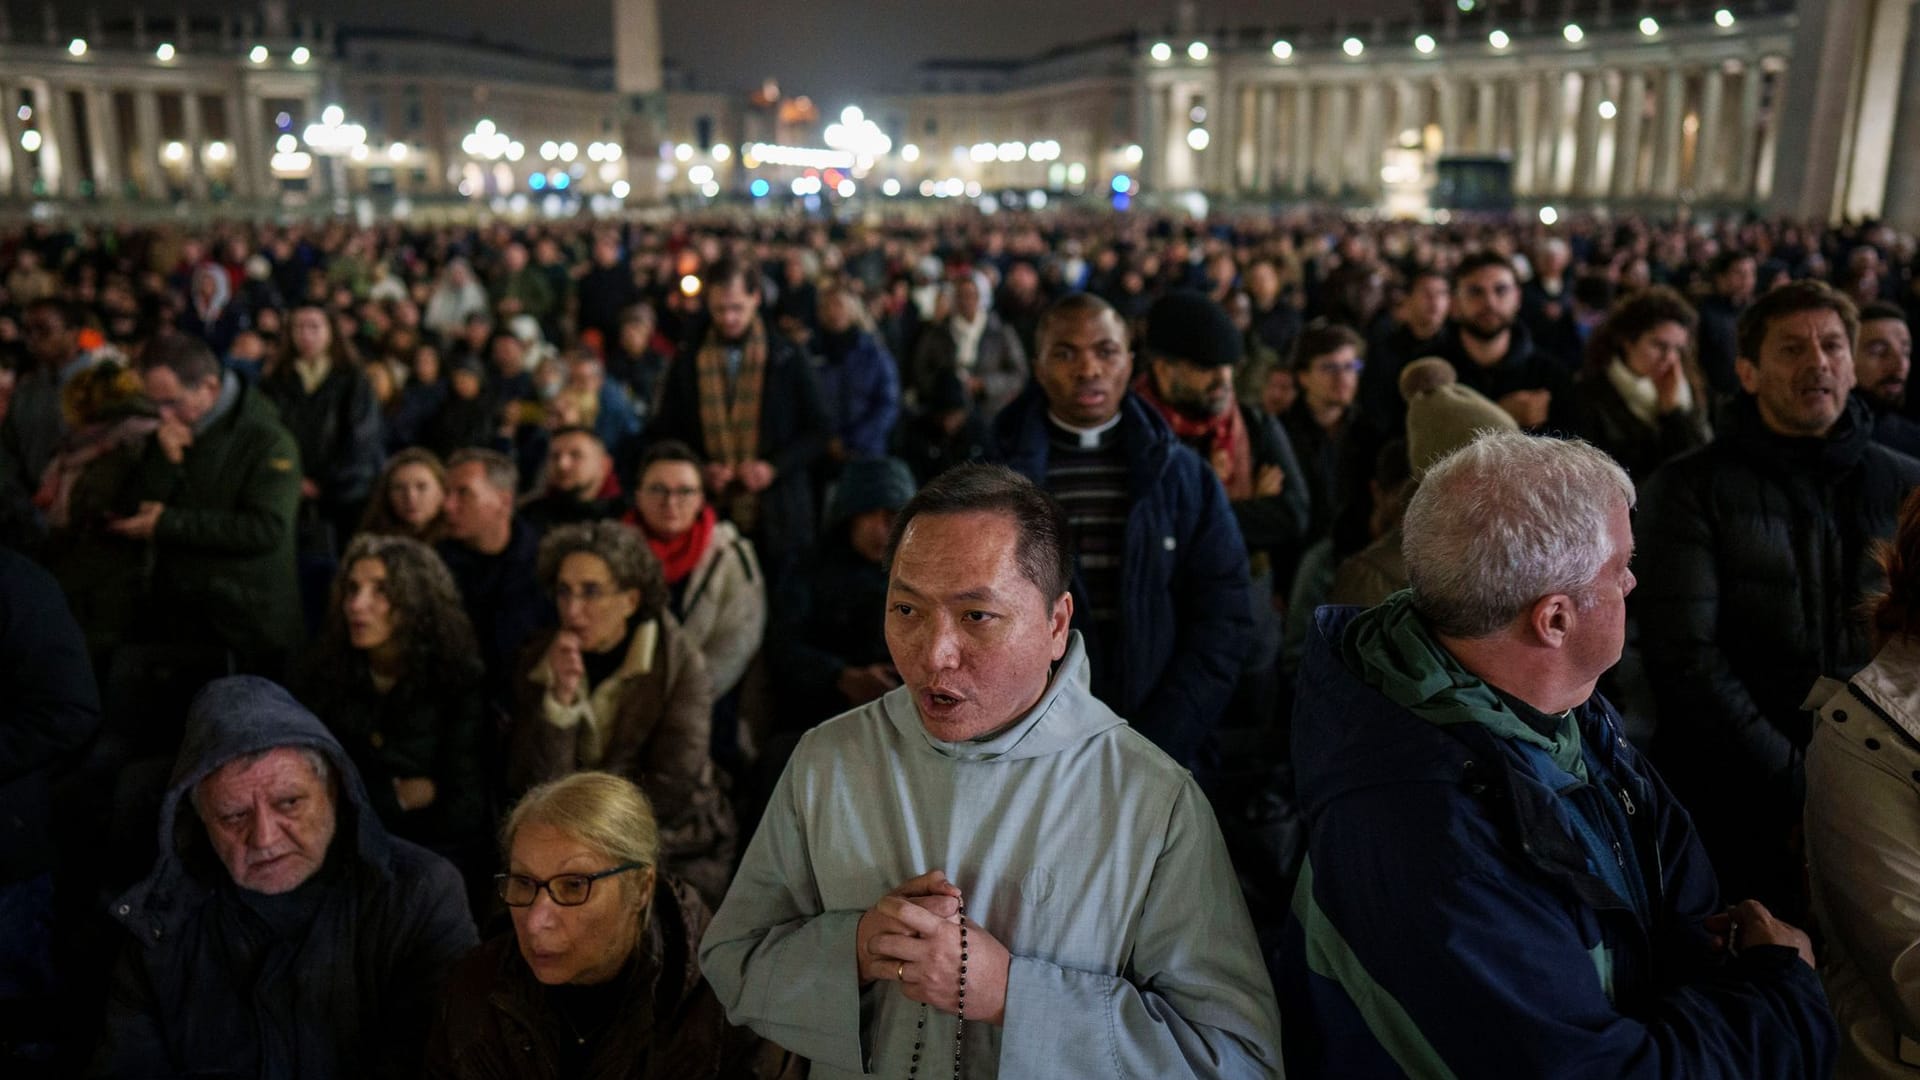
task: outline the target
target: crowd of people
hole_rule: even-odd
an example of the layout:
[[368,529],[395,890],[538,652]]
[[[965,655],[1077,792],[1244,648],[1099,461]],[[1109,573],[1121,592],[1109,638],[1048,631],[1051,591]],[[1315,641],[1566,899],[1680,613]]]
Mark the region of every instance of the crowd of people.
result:
[[651,222],[0,230],[0,663],[15,703],[0,745],[0,1047],[48,1075],[864,1075],[954,1075],[1467,1076],[1885,1076],[1920,1060],[1920,921],[1904,901],[1920,878],[1920,711],[1920,395],[1907,395],[1920,249],[1886,226],[1581,218],[1557,225],[1051,213],[843,223],[723,216]]

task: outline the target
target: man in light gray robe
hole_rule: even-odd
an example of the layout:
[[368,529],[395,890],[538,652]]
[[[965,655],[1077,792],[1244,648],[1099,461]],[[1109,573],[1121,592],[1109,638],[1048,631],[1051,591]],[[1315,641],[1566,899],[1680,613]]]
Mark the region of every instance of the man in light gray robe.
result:
[[[815,1080],[865,1074],[906,1077],[918,1037],[920,1078],[951,1076],[961,1002],[964,1077],[1273,1077],[1281,1075],[1279,1021],[1272,989],[1216,822],[1194,779],[1089,693],[1086,656],[1071,622],[1070,561],[1058,505],[1023,478],[999,467],[967,466],[942,475],[901,512],[894,535],[886,637],[905,685],[806,734],[778,784],[736,879],[701,945],[701,966],[732,1020],[812,1060]],[[965,902],[965,999],[960,998],[960,902]]]

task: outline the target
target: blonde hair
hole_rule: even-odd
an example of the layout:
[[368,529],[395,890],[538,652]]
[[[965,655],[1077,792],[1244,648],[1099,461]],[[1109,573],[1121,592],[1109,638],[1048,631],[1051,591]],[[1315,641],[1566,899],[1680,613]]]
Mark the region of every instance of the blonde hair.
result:
[[544,825],[566,832],[588,847],[596,849],[618,863],[631,862],[656,867],[661,846],[654,812],[644,793],[630,780],[607,772],[585,770],[537,786],[526,793],[510,811],[500,832],[502,859],[510,859],[513,842],[519,830],[529,825]]

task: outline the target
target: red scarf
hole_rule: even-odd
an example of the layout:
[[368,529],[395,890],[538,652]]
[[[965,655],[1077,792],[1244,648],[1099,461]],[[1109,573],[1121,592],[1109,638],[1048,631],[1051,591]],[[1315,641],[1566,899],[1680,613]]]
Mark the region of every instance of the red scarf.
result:
[[635,512],[631,516],[641,529],[651,549],[661,563],[669,586],[676,585],[689,576],[695,569],[710,543],[716,523],[716,514],[710,505],[703,508],[698,518],[686,532],[675,538],[663,539],[656,537]]
[[1185,442],[1206,439],[1206,455],[1224,487],[1231,501],[1242,501],[1252,497],[1254,476],[1250,441],[1239,406],[1235,403],[1218,416],[1197,420],[1164,403],[1158,396],[1149,374],[1143,373],[1136,381],[1134,389],[1165,418],[1178,438]]

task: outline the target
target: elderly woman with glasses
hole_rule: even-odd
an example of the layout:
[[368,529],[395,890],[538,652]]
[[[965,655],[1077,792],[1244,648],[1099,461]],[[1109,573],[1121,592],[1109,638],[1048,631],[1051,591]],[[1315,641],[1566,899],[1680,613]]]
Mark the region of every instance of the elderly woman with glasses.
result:
[[688,1077],[769,1078],[799,1075],[798,1061],[743,1029],[732,1028],[697,965],[697,945],[711,916],[692,889],[660,869],[662,842],[651,807],[639,789],[622,777],[596,771],[573,774],[532,789],[511,811],[500,835],[507,871],[496,876],[498,896],[510,909],[513,930],[479,946],[450,975],[442,1014],[429,1044],[427,1075],[448,1078]]
[[668,594],[660,564],[636,529],[603,520],[557,528],[541,543],[536,568],[539,579],[555,600],[558,629],[537,636],[523,654],[515,689],[516,704],[509,744],[507,783],[516,792],[577,770],[596,769],[628,777],[645,791],[660,815],[664,865],[715,905],[724,894],[737,831],[732,811],[715,778],[710,752],[711,688],[703,658],[666,608]]

